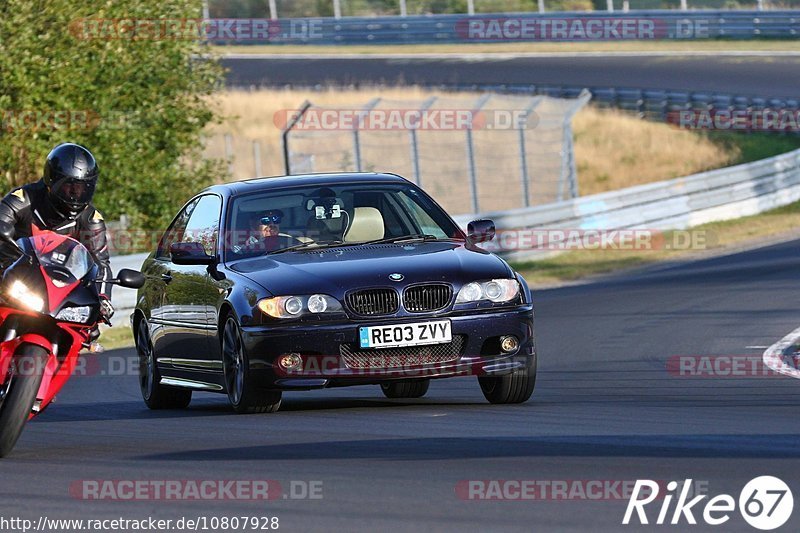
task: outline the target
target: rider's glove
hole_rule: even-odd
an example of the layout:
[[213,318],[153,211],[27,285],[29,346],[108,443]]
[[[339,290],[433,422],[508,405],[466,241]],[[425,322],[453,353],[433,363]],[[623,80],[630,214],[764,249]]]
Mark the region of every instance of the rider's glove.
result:
[[114,314],[114,308],[108,296],[104,295],[100,295],[100,311],[101,315],[106,321],[110,321]]

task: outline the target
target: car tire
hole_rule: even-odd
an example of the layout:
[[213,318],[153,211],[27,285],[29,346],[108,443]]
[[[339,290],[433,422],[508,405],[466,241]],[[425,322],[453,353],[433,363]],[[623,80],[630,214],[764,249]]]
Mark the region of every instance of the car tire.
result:
[[139,321],[136,333],[136,348],[139,359],[139,379],[140,389],[144,402],[150,410],[184,409],[189,406],[193,395],[191,390],[165,386],[160,383],[161,375],[157,365],[147,322],[143,319]]
[[534,355],[528,366],[503,376],[493,377],[479,377],[478,380],[484,397],[492,404],[513,404],[522,403],[528,400],[531,396],[535,387],[537,368],[536,356]]
[[226,388],[230,404],[235,412],[239,414],[251,414],[272,413],[279,410],[282,399],[281,391],[268,390],[257,387],[250,374],[249,361],[242,342],[240,327],[233,316],[227,318],[222,333],[222,344],[223,364]]
[[0,458],[4,457],[11,452],[23,431],[36,400],[36,396],[41,383],[44,371],[49,355],[45,349],[39,346],[31,344],[23,344],[17,350],[13,364],[18,368],[29,369],[21,374],[12,373],[10,384],[4,381],[3,387],[6,393],[0,406]]
[[384,395],[388,398],[394,399],[401,398],[418,398],[422,397],[427,393],[430,383],[430,379],[418,379],[420,380],[399,381],[389,382],[381,384],[381,389]]

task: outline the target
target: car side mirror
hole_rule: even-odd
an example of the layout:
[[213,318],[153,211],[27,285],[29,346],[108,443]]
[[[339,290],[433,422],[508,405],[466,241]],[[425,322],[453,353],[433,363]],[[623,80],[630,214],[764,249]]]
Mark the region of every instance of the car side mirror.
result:
[[117,275],[117,279],[120,286],[133,289],[141,288],[145,283],[145,277],[141,272],[129,269],[121,269]]
[[216,257],[207,254],[202,244],[197,242],[182,242],[180,243],[175,243],[170,246],[171,261],[178,265],[212,265],[216,263]]
[[474,243],[479,243],[491,241],[495,237],[496,231],[495,225],[493,221],[484,219],[485,220],[478,220],[470,222],[467,229],[467,235],[470,241]]

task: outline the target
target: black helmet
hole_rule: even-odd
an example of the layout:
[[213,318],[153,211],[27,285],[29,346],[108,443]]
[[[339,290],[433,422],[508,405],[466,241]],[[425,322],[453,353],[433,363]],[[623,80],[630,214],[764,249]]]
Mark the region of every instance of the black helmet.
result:
[[63,214],[73,218],[83,210],[92,200],[99,174],[99,170],[95,159],[89,150],[79,145],[71,143],[58,144],[48,155],[44,168],[43,179],[48,188],[50,200],[54,207]]

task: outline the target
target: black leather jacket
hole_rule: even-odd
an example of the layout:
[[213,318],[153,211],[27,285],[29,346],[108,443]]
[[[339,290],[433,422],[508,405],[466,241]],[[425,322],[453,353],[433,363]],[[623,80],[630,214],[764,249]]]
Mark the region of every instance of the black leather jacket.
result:
[[[54,208],[48,198],[47,186],[41,180],[13,190],[0,201],[0,219],[14,226],[15,231],[14,238],[31,237],[35,231],[47,230],[72,237],[82,243],[92,255],[100,270],[100,279],[107,280],[112,278],[105,222],[101,214],[90,204],[74,219],[66,218]],[[98,284],[99,292],[109,298],[111,297],[111,284],[103,281]]]

